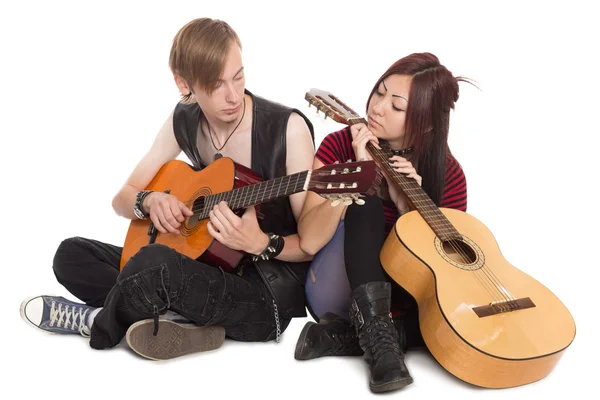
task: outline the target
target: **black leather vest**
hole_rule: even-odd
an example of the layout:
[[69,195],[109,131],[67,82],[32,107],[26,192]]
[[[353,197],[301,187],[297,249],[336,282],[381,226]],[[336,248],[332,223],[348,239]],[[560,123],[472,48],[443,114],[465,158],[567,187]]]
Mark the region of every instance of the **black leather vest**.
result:
[[[253,111],[251,161],[251,169],[265,180],[269,180],[286,175],[286,136],[287,124],[291,113],[295,112],[304,118],[309,128],[314,144],[314,133],[312,124],[301,112],[267,100],[257,96],[246,90],[246,94],[253,98]],[[280,315],[284,318],[306,316],[304,286],[306,275],[310,262],[296,263],[273,260],[261,261],[255,263],[259,273],[277,302]],[[202,111],[197,103],[189,104],[179,103],[174,110],[173,123],[175,137],[181,149],[187,156],[195,169],[199,170],[208,165],[201,160],[197,146],[197,136],[199,123]],[[258,222],[264,232],[271,232],[284,236],[297,233],[297,225],[288,198],[281,198],[261,205],[261,212],[265,217]]]

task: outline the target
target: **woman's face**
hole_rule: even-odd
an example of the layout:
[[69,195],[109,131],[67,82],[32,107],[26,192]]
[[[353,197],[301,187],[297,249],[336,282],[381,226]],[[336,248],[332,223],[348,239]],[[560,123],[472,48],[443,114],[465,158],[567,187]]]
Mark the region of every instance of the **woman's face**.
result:
[[397,74],[389,76],[382,81],[380,83],[370,100],[368,110],[368,126],[372,133],[379,138],[387,140],[392,148],[401,149],[403,139],[405,134],[405,121],[410,89],[412,78],[411,76]]

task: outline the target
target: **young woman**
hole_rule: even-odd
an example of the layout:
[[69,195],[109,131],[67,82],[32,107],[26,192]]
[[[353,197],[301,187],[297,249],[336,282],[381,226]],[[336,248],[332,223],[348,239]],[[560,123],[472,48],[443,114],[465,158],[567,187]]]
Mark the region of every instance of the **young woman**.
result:
[[[385,179],[377,195],[365,198],[365,204],[332,207],[330,202],[313,193],[308,193],[299,221],[300,247],[309,254],[318,254],[312,265],[328,258],[322,266],[332,278],[335,265],[343,263],[344,276],[336,280],[329,279],[307,290],[307,296],[314,315],[321,323],[308,322],[301,334],[296,350],[296,359],[308,359],[328,355],[355,355],[363,353],[371,369],[370,388],[376,393],[402,388],[413,381],[403,361],[406,342],[418,343],[420,339],[414,299],[386,275],[379,261],[379,254],[386,236],[399,216],[409,211],[409,205],[403,196]],[[390,163],[396,171],[416,180],[437,205],[466,211],[467,195],[464,173],[448,148],[449,114],[459,96],[458,82],[465,79],[457,78],[431,53],[416,53],[398,60],[377,81],[367,101],[367,124],[358,124],[330,134],[323,140],[315,156],[313,169],[339,161],[371,159],[366,147],[370,141],[377,148],[388,152]],[[394,324],[391,318],[391,311],[412,316],[412,333],[402,324]],[[343,248],[333,260],[328,246]],[[343,317],[350,314],[353,331],[349,329]]]

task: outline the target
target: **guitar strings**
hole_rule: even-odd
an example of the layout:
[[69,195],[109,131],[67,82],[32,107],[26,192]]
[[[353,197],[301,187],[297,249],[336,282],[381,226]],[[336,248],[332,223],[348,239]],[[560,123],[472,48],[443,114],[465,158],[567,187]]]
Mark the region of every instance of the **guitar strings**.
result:
[[[493,293],[495,288],[498,294],[502,296],[502,292],[498,290],[493,284],[484,279],[483,280],[476,274],[475,276],[479,281],[491,297],[493,300],[497,296]],[[386,164],[385,169],[397,181],[403,181],[408,182],[408,178],[406,178],[402,175],[400,175],[394,170]],[[454,241],[450,241],[449,243],[456,253],[462,257],[464,264],[468,263],[468,258],[460,248]],[[421,194],[421,191],[413,190],[409,188],[401,187],[400,189],[414,195]],[[370,151],[374,152],[378,156],[382,158],[386,155],[371,145]],[[420,200],[414,198],[415,205],[427,205],[425,204],[421,204]],[[418,209],[421,214],[428,215],[430,213],[422,209]],[[440,230],[434,222],[432,222],[434,226]],[[425,201],[431,200],[427,198]],[[382,163],[384,161],[378,160]]]
[[[227,192],[218,193],[203,197],[205,202],[199,202],[195,201],[191,209],[195,216],[203,216],[215,206],[214,205],[224,200],[228,202],[232,208],[240,208],[238,205],[250,203],[258,204],[261,197],[272,197],[276,187],[275,198],[279,197],[279,194],[284,185],[281,185],[287,177],[288,182],[283,193],[287,193],[292,179],[293,175],[288,175],[268,181],[237,188]],[[331,181],[321,181],[314,178],[321,177],[332,177],[331,173],[326,171],[313,170],[309,184],[307,189],[314,189],[320,186],[324,189]],[[296,175],[296,182],[291,185],[293,194],[302,191],[308,175],[302,177],[303,172]],[[357,182],[336,182],[345,184],[347,189],[356,189],[351,186]],[[348,180],[352,180],[352,173],[347,173]],[[329,190],[342,190],[338,187],[333,187]],[[269,186],[270,181],[274,183]],[[349,192],[347,194],[354,194]]]
[[[503,286],[488,270],[484,269],[481,272],[486,276],[480,278],[478,271],[473,271],[480,282],[492,297],[492,299],[500,300],[502,299],[497,299],[495,295],[488,290],[491,288],[505,301],[511,301],[502,290],[497,285]],[[456,253],[460,255],[464,263],[468,264],[469,257],[463,252],[460,246],[455,240],[451,239],[447,241]],[[415,188],[413,189],[404,186],[399,189],[407,192],[415,197],[423,194],[422,190],[415,181],[414,184]],[[412,182],[404,176],[399,174],[390,167],[386,165],[386,169],[397,181]],[[417,205],[426,206],[428,202],[435,206],[427,196],[422,201],[418,199],[413,199]],[[431,220],[431,222],[437,230],[436,234],[441,231],[450,230],[445,227],[440,228],[436,222]],[[382,152],[372,146],[375,152],[381,157],[386,156]],[[418,207],[420,213],[431,216],[431,213],[422,209],[422,206],[420,210]],[[445,218],[436,206],[435,210],[439,212],[441,217]]]
[[[493,299],[495,298],[494,291],[500,294],[500,297],[509,302],[515,300],[506,289],[494,273],[487,266],[484,262],[481,275],[477,269],[471,276],[474,276]],[[344,112],[340,113],[345,115],[350,114],[350,118],[345,121],[348,125],[353,125],[357,123],[363,123],[367,124],[366,120],[351,110],[344,108]],[[465,264],[468,264],[468,256],[462,250],[456,239],[451,239],[447,241],[456,253],[459,254]],[[368,150],[373,156],[373,152],[378,153],[382,159],[384,155],[369,142],[368,145]],[[390,168],[392,174],[398,183],[400,176],[396,171]],[[409,194],[418,195],[422,190],[412,190],[408,188]],[[417,208],[418,212],[425,215],[430,215],[425,211]],[[447,229],[435,227],[442,231]],[[402,176],[406,182],[408,178]],[[420,203],[417,199],[415,203]],[[387,162],[384,164],[390,166]],[[403,187],[399,188],[404,191]],[[436,209],[439,210],[436,205]]]
[[[482,277],[476,272],[473,276],[477,279],[493,300],[500,300],[495,296],[500,295],[505,301],[509,300],[501,290],[497,287],[497,283],[494,283],[494,278],[484,271],[484,277]],[[456,253],[460,255],[464,263],[468,265],[468,256],[463,252],[458,244],[453,240],[447,241]],[[403,181],[406,183],[411,182],[409,179],[399,174],[389,166],[386,164],[385,168],[387,171],[397,181]],[[415,186],[415,189],[404,187],[400,187],[400,189],[416,196],[416,195],[423,194],[421,188]],[[429,202],[434,205],[428,197],[423,199],[423,201],[417,199],[413,199],[416,205],[425,206]],[[369,150],[373,151],[382,158],[386,155],[373,146]],[[433,221],[431,221],[435,228],[438,228],[436,234],[440,231],[447,230],[446,228],[440,229],[438,225]],[[426,216],[432,214],[424,210],[422,206],[418,211]],[[415,180],[414,184],[418,185]],[[438,207],[434,208],[439,211]],[[383,164],[383,160],[379,161]],[[497,294],[493,294],[495,290]],[[445,218],[440,212],[441,216]]]
[[[475,272],[474,276],[476,276],[484,288],[492,298],[504,302],[510,303],[514,300],[494,273],[485,264],[477,270],[471,272]],[[462,259],[465,264],[469,264],[469,258],[455,239],[451,239],[446,241]],[[410,181],[403,175],[399,175],[388,163],[384,168],[398,183],[403,180],[406,182]],[[388,156],[369,142],[369,151],[376,154],[382,159]],[[413,189],[401,185],[400,189],[407,192],[415,197],[421,193],[423,189]],[[433,220],[431,222],[439,232],[448,231],[449,229],[445,227],[440,227]],[[415,205],[425,206],[429,197],[421,205],[422,201],[415,199]],[[490,292],[490,288],[499,294],[502,299],[497,299],[495,295]],[[416,209],[421,213],[432,216],[428,212],[420,209],[421,207]],[[485,276],[481,278],[478,270]],[[441,211],[436,207],[442,216]],[[384,161],[379,160],[380,164]]]

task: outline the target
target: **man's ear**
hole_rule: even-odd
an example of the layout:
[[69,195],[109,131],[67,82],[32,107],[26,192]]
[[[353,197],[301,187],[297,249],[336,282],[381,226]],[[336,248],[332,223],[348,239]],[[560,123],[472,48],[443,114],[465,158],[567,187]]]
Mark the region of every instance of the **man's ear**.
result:
[[174,74],[174,79],[177,86],[182,96],[186,96],[191,94],[192,92],[190,87],[184,78],[177,74]]

